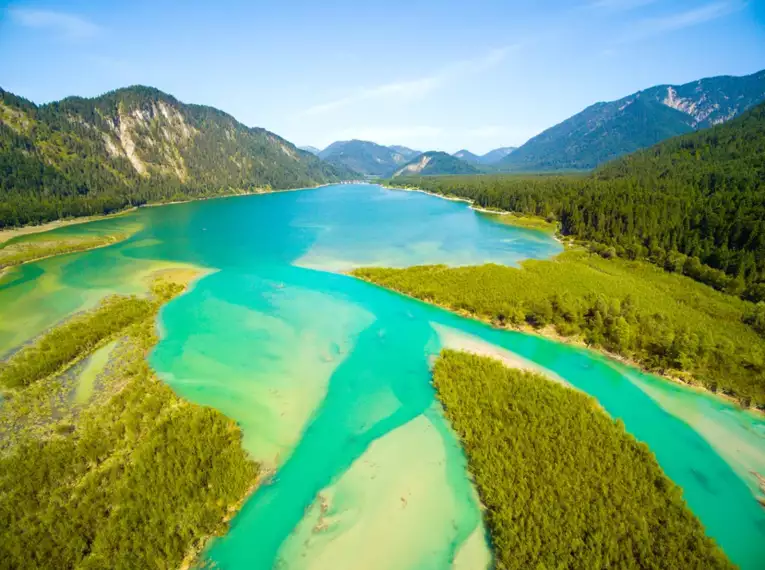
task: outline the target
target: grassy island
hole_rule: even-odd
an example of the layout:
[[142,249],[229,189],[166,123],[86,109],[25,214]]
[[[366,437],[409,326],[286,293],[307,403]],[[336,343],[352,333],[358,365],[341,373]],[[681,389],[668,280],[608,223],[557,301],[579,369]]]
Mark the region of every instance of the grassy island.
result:
[[357,277],[437,305],[502,326],[533,330],[583,342],[592,347],[627,358],[650,370],[735,397],[745,406],[765,407],[765,338],[756,330],[759,306],[715,290],[680,274],[667,272],[647,262],[611,259],[582,251],[569,250],[549,261],[527,260],[519,269],[491,264],[473,267],[420,266],[403,269],[363,268],[353,272]]
[[[95,310],[74,317],[14,354],[0,368],[3,397],[0,415],[0,568],[176,568],[193,560],[209,536],[223,532],[227,520],[256,482],[259,469],[240,446],[241,434],[236,424],[215,410],[185,402],[155,376],[144,357],[157,341],[154,324],[159,307],[185,289],[183,284],[166,281],[155,283],[150,297],[112,297]],[[109,344],[109,360],[85,401],[75,397],[79,372],[93,353]]]
[[0,271],[9,267],[48,257],[70,253],[79,252],[106,246],[127,239],[128,234],[117,234],[102,236],[82,236],[29,241],[14,242],[4,245],[0,245]]
[[538,568],[685,568],[721,569],[734,567],[711,539],[683,501],[681,490],[664,475],[650,449],[626,433],[621,422],[610,419],[591,397],[532,373],[508,368],[495,359],[447,350],[437,359],[433,376],[439,399],[467,454],[469,466],[484,506],[498,570]]

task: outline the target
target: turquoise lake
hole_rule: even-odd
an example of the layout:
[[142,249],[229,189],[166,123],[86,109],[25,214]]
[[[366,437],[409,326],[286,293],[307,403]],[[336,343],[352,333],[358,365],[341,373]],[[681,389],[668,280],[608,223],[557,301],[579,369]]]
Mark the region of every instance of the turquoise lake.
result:
[[594,396],[612,417],[622,419],[627,430],[653,450],[667,475],[683,488],[685,500],[734,562],[744,569],[765,568],[765,511],[756,502],[753,469],[765,474],[765,420],[727,402],[619,364],[590,351],[525,334],[498,330],[343,275],[345,270],[364,265],[405,266],[430,263],[461,265],[491,262],[512,265],[529,258],[545,259],[562,251],[561,245],[545,234],[496,223],[466,205],[418,193],[386,190],[376,185],[339,185],[310,190],[221,199],[143,209],[116,218],[58,229],[56,233],[78,235],[126,229],[133,234],[128,240],[102,249],[43,260],[13,269],[0,279],[0,354],[6,354],[72,313],[95,305],[105,294],[144,292],[150,274],[163,269],[200,267],[208,272],[187,293],[164,307],[159,320],[161,340],[149,360],[160,376],[184,398],[219,409],[242,425],[246,450],[274,473],[234,518],[228,535],[214,541],[205,555],[221,568],[402,569],[488,568],[491,560],[475,492],[467,476],[465,458],[439,408],[430,383],[429,364],[443,346],[483,351],[523,360]]

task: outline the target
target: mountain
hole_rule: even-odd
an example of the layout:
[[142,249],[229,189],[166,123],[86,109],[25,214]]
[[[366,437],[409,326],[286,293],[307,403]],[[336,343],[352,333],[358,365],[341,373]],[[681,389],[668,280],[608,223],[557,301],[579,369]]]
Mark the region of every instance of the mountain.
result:
[[421,175],[467,174],[472,174],[479,173],[477,169],[471,165],[455,157],[444,152],[436,151],[430,151],[421,154],[395,172],[392,176]]
[[222,111],[206,106],[185,104],[155,88],[136,86],[114,91],[92,99],[73,97],[40,106],[0,89],[0,227],[40,222],[62,217],[105,213],[152,201],[163,201],[262,190],[310,186],[347,177],[347,173],[331,166],[267,130],[247,127]]
[[494,164],[498,162],[509,154],[517,149],[517,147],[500,147],[489,152],[480,157],[483,164]]
[[743,77],[724,76],[709,78],[678,86],[660,85],[628,96],[616,101],[596,104],[536,136],[500,161],[498,165],[501,169],[521,171],[571,169],[589,169],[616,157],[647,147],[668,138],[726,122],[765,99],[765,70]]
[[483,155],[477,155],[465,149],[459,151],[451,155],[471,164],[478,165],[490,165],[496,163],[516,149],[516,147],[502,147],[493,150]]
[[465,149],[463,149],[452,154],[452,156],[469,163],[474,164],[480,164],[483,158]]
[[333,165],[344,167],[365,175],[380,176],[389,176],[398,168],[410,159],[416,151],[406,148],[404,153],[372,142],[353,139],[349,141],[338,141],[333,143],[319,153],[320,158]]
[[301,150],[303,150],[310,153],[318,156],[319,152],[320,154],[320,149],[317,148],[309,145],[305,145],[307,146],[303,146],[297,147]]
[[421,151],[416,150],[400,145],[389,145],[388,148],[401,155],[407,160],[410,160],[416,156],[420,155]]

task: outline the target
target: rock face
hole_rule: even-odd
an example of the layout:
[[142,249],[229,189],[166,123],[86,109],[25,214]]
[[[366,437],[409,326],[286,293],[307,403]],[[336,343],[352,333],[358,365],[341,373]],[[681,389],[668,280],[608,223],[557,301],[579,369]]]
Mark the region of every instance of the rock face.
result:
[[434,175],[457,174],[474,174],[478,172],[476,168],[466,162],[444,152],[432,151],[421,154],[395,172],[392,177],[416,175]]
[[743,77],[723,76],[703,79],[679,86],[660,85],[633,94],[616,101],[596,104],[538,135],[500,161],[497,165],[506,170],[525,171],[567,169],[590,169],[613,158],[650,146],[668,138],[725,122],[765,100],[765,70]]
[[307,186],[347,178],[349,173],[331,166],[269,131],[245,126],[226,113],[210,107],[185,104],[157,89],[137,86],[117,90],[92,99],[74,97],[39,106],[0,89],[0,167],[9,174],[0,181],[0,203],[39,199],[70,202],[76,200],[103,203],[107,198],[122,206],[149,200],[233,191]]

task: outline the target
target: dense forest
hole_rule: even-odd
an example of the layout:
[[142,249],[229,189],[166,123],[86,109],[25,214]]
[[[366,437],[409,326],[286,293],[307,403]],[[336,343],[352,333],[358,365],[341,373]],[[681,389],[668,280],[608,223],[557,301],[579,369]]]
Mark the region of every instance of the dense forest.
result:
[[607,164],[589,176],[511,176],[505,175],[396,178],[392,185],[417,187],[438,193],[472,199],[478,205],[535,215],[559,221],[563,235],[592,242],[602,255],[638,259],[646,258],[669,271],[681,273],[719,289],[756,301],[765,300],[765,103],[726,124],[673,139]]
[[504,570],[538,568],[734,568],[723,553],[705,533],[703,527],[686,506],[680,489],[665,476],[650,450],[624,431],[623,424],[608,417],[591,397],[535,374],[508,368],[496,360],[467,353],[446,350],[436,361],[433,380],[446,414],[462,443],[483,505],[495,555],[496,567]]
[[[0,372],[0,381],[5,390],[0,419],[0,569],[111,568],[129,570],[137,568],[177,568],[192,560],[209,536],[224,531],[226,519],[256,482],[258,469],[241,447],[241,434],[236,424],[215,410],[185,402],[155,376],[144,357],[156,342],[154,323],[160,306],[183,289],[183,285],[162,282],[154,286],[152,299],[114,296],[95,310],[75,317],[12,356]],[[85,404],[73,400],[78,363],[110,339],[118,341],[109,365],[99,379],[97,389]]]
[[490,264],[476,267],[421,266],[402,269],[361,268],[353,272],[358,277],[441,306],[489,321],[498,326],[545,328],[552,326],[557,333],[635,360],[645,368],[736,397],[744,404],[765,408],[765,317],[763,307],[717,291],[681,275],[669,273],[646,262],[604,258],[584,251],[569,251],[551,260],[527,260],[518,268]]
[[58,102],[39,106],[0,89],[0,228],[47,221],[64,217],[110,213],[123,208],[147,203],[308,186],[353,177],[353,173],[344,168],[330,165],[264,129],[246,127],[227,114],[211,107],[184,104],[154,88],[132,87],[114,91],[93,99],[71,97]]

